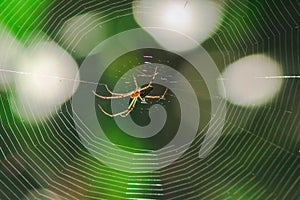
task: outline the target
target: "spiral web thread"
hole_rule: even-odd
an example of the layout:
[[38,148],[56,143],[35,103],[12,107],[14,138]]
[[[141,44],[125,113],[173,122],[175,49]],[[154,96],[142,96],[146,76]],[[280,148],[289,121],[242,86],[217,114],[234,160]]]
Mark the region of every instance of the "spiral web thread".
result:
[[[9,85],[6,92],[1,92],[0,131],[0,199],[30,199],[34,197],[40,199],[154,199],[298,199],[300,195],[299,186],[300,182],[299,131],[300,126],[299,117],[299,81],[295,79],[286,79],[281,93],[273,102],[258,109],[248,109],[229,105],[224,133],[211,155],[203,160],[198,159],[197,142],[186,155],[171,166],[152,173],[138,174],[130,174],[111,169],[102,164],[88,153],[76,135],[72,113],[69,102],[49,120],[29,123],[18,118],[10,109],[14,103],[9,100],[9,95],[14,89]],[[284,72],[289,76],[299,74],[300,55],[299,40],[299,2],[293,0],[279,1],[241,1],[226,1],[226,15],[219,30],[208,40],[203,45],[212,56],[220,70],[227,65],[245,55],[264,52],[273,57],[284,66]],[[56,1],[46,5],[38,1],[28,7],[24,2],[6,1],[0,4],[1,10],[0,19],[8,19],[11,13],[18,13],[7,22],[14,30],[18,30],[18,21],[24,11],[38,11],[43,8],[40,17],[27,19],[27,23],[31,23],[54,38],[59,38],[57,34],[58,25],[63,21],[79,13],[91,11],[102,13],[98,23],[104,25],[131,16],[132,1],[123,0],[114,2],[108,1]],[[22,32],[34,27],[19,27],[20,31],[14,31],[22,38]],[[81,32],[89,32],[83,24],[77,30]],[[85,124],[79,124],[84,131],[89,132]]]

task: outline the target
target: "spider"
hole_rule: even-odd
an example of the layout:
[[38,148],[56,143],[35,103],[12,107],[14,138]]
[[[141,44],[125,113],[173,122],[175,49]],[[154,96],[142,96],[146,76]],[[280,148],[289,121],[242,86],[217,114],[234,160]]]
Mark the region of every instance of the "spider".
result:
[[122,98],[130,96],[131,100],[132,99],[127,109],[118,113],[114,114],[110,114],[107,112],[99,105],[98,106],[103,113],[110,117],[115,117],[119,116],[124,117],[128,116],[130,113],[134,108],[138,99],[142,102],[140,103],[146,103],[146,98],[153,99],[164,99],[164,97],[168,89],[166,88],[163,94],[164,95],[158,95],[152,96],[154,95],[149,95],[153,89],[152,82],[157,74],[157,67],[156,67],[151,80],[146,86],[140,88],[137,83],[137,79],[133,76],[133,80],[135,84],[136,88],[136,89],[130,92],[126,93],[116,93],[111,91],[106,84],[104,85],[106,89],[112,96],[104,96],[97,94],[94,90],[93,93],[94,95],[102,99],[104,99],[108,100]]

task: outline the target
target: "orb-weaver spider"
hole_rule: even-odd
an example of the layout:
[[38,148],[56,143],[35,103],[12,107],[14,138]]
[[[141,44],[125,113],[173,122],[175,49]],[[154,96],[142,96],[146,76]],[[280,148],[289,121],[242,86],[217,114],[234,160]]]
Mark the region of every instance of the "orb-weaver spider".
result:
[[110,97],[100,95],[93,91],[94,95],[102,99],[104,99],[108,100],[122,98],[130,96],[132,100],[129,105],[127,109],[118,113],[114,114],[110,114],[107,112],[99,105],[98,106],[103,113],[110,117],[115,117],[119,116],[124,117],[128,116],[129,114],[134,108],[138,99],[143,103],[146,103],[146,99],[148,98],[153,99],[163,99],[168,89],[166,88],[163,94],[164,95],[158,95],[152,96],[154,95],[149,95],[153,89],[152,82],[157,74],[157,67],[156,67],[151,80],[147,85],[141,88],[138,86],[136,78],[133,75],[133,78],[136,88],[135,90],[127,93],[117,93],[113,92],[109,89],[107,85],[105,85],[106,90],[113,96],[108,96]]

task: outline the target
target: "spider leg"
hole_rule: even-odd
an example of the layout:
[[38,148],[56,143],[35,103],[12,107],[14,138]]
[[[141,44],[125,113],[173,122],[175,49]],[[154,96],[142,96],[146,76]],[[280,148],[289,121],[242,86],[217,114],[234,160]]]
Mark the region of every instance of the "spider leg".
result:
[[[120,96],[124,95],[124,93],[119,93],[112,92],[109,88],[107,84],[103,84],[107,91],[112,95]],[[125,95],[126,94],[128,93],[125,93]]]
[[163,97],[161,96],[146,96],[147,99],[163,99]]
[[163,100],[168,90],[168,88],[166,88],[162,96],[161,97]]
[[164,99],[166,93],[168,89],[169,88],[166,88],[163,94],[164,95],[154,95],[156,96],[150,95],[146,96],[145,98],[159,99]]
[[139,98],[141,101],[141,103],[145,104],[146,103],[147,103],[145,99],[146,98],[142,98],[140,95]]
[[140,89],[143,90],[144,90],[150,87],[151,86],[153,81],[158,73],[157,72],[157,68],[159,67],[155,67],[154,73],[153,73],[151,81],[148,83],[149,84],[144,87]]
[[94,95],[100,98],[105,99],[114,99],[123,98],[131,95],[132,93],[133,92],[128,93],[120,94],[116,96],[109,96],[111,97],[104,96],[97,94],[94,90],[92,91]]
[[98,106],[101,111],[106,115],[110,117],[115,117],[119,116],[124,117],[128,116],[128,115],[134,108],[137,101],[137,98],[134,98],[126,110],[120,112],[115,114],[111,114],[106,111],[99,105]]
[[126,110],[128,111],[124,114],[119,115],[122,117],[127,117],[133,109],[129,110]]
[[158,67],[156,65],[154,72],[152,76],[152,80],[149,82],[153,83],[152,82],[155,78],[158,73],[157,72]]
[[153,74],[152,77],[151,82],[150,80],[149,84],[150,86],[158,73],[157,72],[158,67],[156,66]]
[[146,96],[145,98],[158,99],[162,98],[162,96]]
[[100,105],[98,105],[99,109],[106,115],[110,117],[115,117],[125,115],[123,114],[127,114],[126,117],[128,114],[127,113],[130,111],[128,109],[124,111],[114,114],[110,114],[103,109]]
[[134,108],[136,104],[137,100],[137,96],[135,99],[134,97],[127,109],[128,110],[130,110]]
[[137,77],[133,76],[134,84],[135,82],[136,90],[138,90],[139,89],[136,78]]
[[137,101],[137,97],[133,99],[127,109],[128,112],[124,113],[126,114],[121,114],[121,117],[125,117],[129,115],[129,113],[133,110],[135,106]]

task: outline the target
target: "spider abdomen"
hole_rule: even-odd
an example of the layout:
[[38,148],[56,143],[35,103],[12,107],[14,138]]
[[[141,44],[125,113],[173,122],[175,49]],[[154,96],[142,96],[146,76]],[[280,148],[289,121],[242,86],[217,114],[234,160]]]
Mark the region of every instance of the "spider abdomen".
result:
[[140,91],[136,91],[131,94],[131,98],[136,98],[140,96]]

